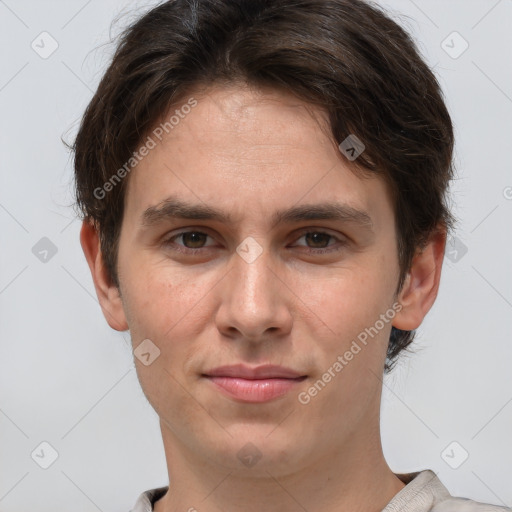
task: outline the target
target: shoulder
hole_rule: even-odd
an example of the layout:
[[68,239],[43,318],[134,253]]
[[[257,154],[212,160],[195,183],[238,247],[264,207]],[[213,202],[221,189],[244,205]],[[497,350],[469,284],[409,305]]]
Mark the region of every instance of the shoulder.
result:
[[512,512],[512,508],[488,504],[461,497],[449,497],[434,505],[430,512]]
[[153,512],[153,504],[165,494],[168,490],[168,486],[164,486],[147,490],[141,493],[136,502],[134,506],[129,512]]
[[493,505],[475,501],[467,498],[452,496],[433,470],[426,469],[414,473],[394,474],[407,485],[396,495],[382,512],[512,512],[512,508]]

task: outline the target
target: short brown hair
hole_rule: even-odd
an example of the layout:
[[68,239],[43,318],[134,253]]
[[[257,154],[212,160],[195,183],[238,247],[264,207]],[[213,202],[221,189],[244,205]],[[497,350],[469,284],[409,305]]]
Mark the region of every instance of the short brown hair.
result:
[[[242,81],[250,84],[283,89],[327,112],[334,141],[338,144],[349,135],[356,135],[366,147],[357,160],[358,167],[382,176],[390,186],[393,196],[401,274],[397,289],[402,286],[414,254],[440,226],[449,228],[453,219],[446,205],[447,188],[452,175],[453,128],[440,87],[433,73],[421,57],[411,37],[376,4],[360,0],[171,0],[154,7],[124,31],[113,58],[85,112],[73,146],[77,206],[84,219],[94,222],[98,229],[104,262],[113,283],[118,287],[117,254],[127,177],[99,197],[98,192],[131,157],[144,136],[171,106],[187,96],[193,87]],[[398,355],[413,341],[414,331],[402,331],[392,327],[384,371],[391,371]]]

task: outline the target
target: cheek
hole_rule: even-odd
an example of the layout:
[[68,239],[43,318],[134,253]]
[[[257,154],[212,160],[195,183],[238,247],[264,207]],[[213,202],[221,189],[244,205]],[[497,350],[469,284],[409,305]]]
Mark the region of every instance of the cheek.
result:
[[311,343],[302,349],[312,352],[317,363],[318,373],[312,383],[312,387],[327,373],[328,384],[318,392],[317,397],[312,400],[326,418],[330,416],[332,421],[336,421],[340,410],[355,417],[365,412],[369,402],[377,398],[379,387],[379,381],[375,375],[379,375],[383,368],[392,321],[384,322],[380,320],[382,314],[386,313],[392,305],[392,282],[379,273],[369,268],[366,272],[362,270],[340,273],[335,277],[323,280],[318,280],[309,285],[308,304],[317,316],[311,315],[300,328],[306,330]]
[[345,270],[320,280],[302,282],[302,288],[307,291],[305,303],[323,322],[328,329],[333,342],[342,345],[348,342],[364,328],[374,324],[381,314],[385,312],[390,305],[393,287],[385,277],[369,267],[368,269]]
[[317,331],[312,327],[309,335],[313,341],[312,345],[304,348],[314,352],[320,374],[315,377],[322,380],[322,373],[331,371],[336,377],[327,376],[330,381],[325,391],[318,394],[323,396],[316,402],[318,407],[322,409],[332,407],[328,404],[337,404],[332,413],[336,417],[335,410],[353,411],[354,414],[362,413],[369,400],[375,399],[380,381],[374,376],[380,374],[384,364],[388,343],[392,317],[385,323],[380,317],[391,309],[395,282],[385,276],[385,270],[391,271],[390,261],[384,258],[381,266],[370,265],[349,271],[338,272],[336,276],[310,284],[309,291],[314,311],[323,322],[314,324],[320,326]]
[[160,358],[167,368],[173,368],[191,356],[190,352],[196,347],[192,340],[199,339],[205,328],[205,322],[211,321],[212,316],[204,309],[208,307],[208,292],[214,288],[217,281],[216,275],[195,275],[182,269],[156,264],[142,264],[129,266],[125,275],[128,284],[124,302],[129,313],[128,322],[134,347],[144,339],[151,339],[161,351]]
[[141,336],[153,339],[157,342],[162,342],[164,338],[172,337],[173,332],[179,319],[186,322],[186,316],[192,306],[194,294],[194,285],[184,285],[175,278],[171,279],[157,272],[151,272],[145,273],[141,272],[135,274],[127,297],[128,307],[132,313],[130,329],[132,334],[136,333]]
[[[129,320],[130,332],[134,351],[145,338],[151,340],[160,351],[158,356],[148,367],[135,358],[137,374],[146,397],[163,417],[169,415],[165,408],[169,401],[173,402],[175,411],[181,407],[185,415],[190,396],[183,389],[184,377],[183,373],[188,361],[194,358],[197,348],[191,340],[198,339],[204,327],[204,319],[200,318],[202,300],[210,283],[195,280],[191,282],[190,276],[185,277],[175,269],[148,268],[134,265],[131,269],[133,278],[126,296],[127,309],[131,312]],[[189,421],[184,416],[180,421]]]

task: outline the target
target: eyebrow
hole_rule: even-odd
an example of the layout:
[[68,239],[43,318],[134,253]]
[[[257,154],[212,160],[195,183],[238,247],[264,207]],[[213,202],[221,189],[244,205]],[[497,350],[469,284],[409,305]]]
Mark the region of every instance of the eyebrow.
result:
[[[373,223],[368,213],[346,204],[331,202],[324,203],[300,205],[277,211],[271,216],[272,228],[281,223],[295,223],[312,220],[327,220],[349,222],[355,223],[372,231]],[[204,204],[191,204],[174,196],[170,196],[156,205],[148,207],[141,216],[142,226],[149,227],[173,219],[208,220],[218,221],[226,224],[233,223],[233,219],[230,214]]]

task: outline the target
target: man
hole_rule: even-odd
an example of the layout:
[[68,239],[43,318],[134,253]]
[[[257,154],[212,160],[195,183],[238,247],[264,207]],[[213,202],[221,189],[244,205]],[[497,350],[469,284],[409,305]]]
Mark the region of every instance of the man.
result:
[[142,493],[133,511],[341,511],[507,510],[451,496],[432,470],[395,475],[382,454],[379,421],[383,371],[390,371],[434,302],[438,290],[447,232],[452,222],[444,197],[452,172],[453,130],[439,86],[407,34],[379,9],[361,1],[336,0],[218,1],[178,0],[160,4],[135,23],[125,34],[84,116],[74,145],[77,201],[83,215],[81,241],[105,318],[114,330],[130,330],[137,372],[143,391],[160,418],[170,485]]

